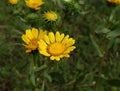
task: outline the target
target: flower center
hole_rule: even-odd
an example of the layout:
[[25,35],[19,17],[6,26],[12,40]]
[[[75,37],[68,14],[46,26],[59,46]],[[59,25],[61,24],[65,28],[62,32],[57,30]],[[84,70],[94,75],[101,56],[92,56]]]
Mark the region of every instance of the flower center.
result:
[[37,50],[35,49],[38,48],[38,40],[36,39],[32,39],[28,45],[27,48],[29,48],[33,50]]
[[47,12],[46,17],[48,20],[53,20],[53,21],[57,19],[57,15],[53,13],[48,13]]
[[57,43],[59,42],[51,44],[48,48],[48,51],[51,55],[56,56],[57,56],[63,53],[64,52],[66,47],[64,47],[66,46],[61,43]]

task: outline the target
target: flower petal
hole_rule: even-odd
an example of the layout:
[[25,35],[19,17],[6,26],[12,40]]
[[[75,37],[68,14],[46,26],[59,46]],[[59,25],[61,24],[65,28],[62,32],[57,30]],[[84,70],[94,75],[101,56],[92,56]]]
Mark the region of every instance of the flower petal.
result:
[[60,37],[60,42],[63,40],[64,36],[63,32]]
[[57,31],[55,35],[56,41],[56,42],[60,42],[60,33],[58,32]]
[[26,35],[24,33],[22,36],[22,39],[27,45],[30,41]]
[[50,32],[48,35],[49,38],[51,43],[55,42],[55,37],[53,32]]
[[50,54],[49,54],[45,51],[39,51],[40,53],[46,56],[50,56]]
[[37,39],[38,37],[38,30],[36,28],[32,28],[32,33],[33,37]]
[[47,48],[47,43],[46,45],[45,41],[41,40],[38,42],[40,50],[46,50]]
[[63,55],[68,58],[71,56],[68,54]]
[[65,46],[66,44],[66,47],[68,47],[72,46],[75,42],[76,41],[72,38],[69,38],[67,42],[66,40]]
[[46,34],[44,37],[44,41],[48,44],[50,44],[50,41],[48,36]]
[[66,35],[63,40],[62,43],[64,44],[68,41],[69,37],[69,35]]
[[45,34],[46,36],[47,31],[42,31],[44,30],[40,29],[38,38],[39,40],[44,38]]
[[26,52],[26,53],[30,53],[32,50],[31,49],[27,49]]
[[33,37],[32,33],[30,29],[27,29],[26,31],[26,35],[29,39],[33,39]]
[[51,55],[50,60],[54,60],[59,61],[60,59],[61,58],[56,56],[52,56]]
[[72,47],[68,47],[65,51],[64,54],[67,54],[74,50],[76,47],[74,46],[70,46]]

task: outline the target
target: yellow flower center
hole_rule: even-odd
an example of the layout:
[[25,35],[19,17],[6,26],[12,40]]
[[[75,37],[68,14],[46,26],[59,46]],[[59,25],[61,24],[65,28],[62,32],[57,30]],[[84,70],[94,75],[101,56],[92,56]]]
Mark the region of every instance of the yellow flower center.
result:
[[48,48],[48,51],[51,55],[56,56],[60,55],[61,54],[65,51],[66,48],[65,45],[64,45],[61,43],[57,43],[59,42],[51,44]]
[[38,47],[38,40],[36,39],[32,39],[28,45],[27,48],[29,49],[36,50]]
[[45,14],[46,18],[47,19],[51,21],[55,21],[57,18],[57,17],[56,13],[52,12],[48,12]]

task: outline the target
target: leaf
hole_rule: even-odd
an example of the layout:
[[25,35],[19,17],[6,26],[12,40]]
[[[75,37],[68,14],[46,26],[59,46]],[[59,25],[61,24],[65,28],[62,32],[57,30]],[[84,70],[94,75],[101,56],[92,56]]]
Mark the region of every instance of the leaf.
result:
[[39,16],[35,13],[31,13],[27,15],[27,19],[37,19],[38,17]]
[[112,86],[119,87],[120,87],[120,79],[109,79],[111,80],[107,80],[107,83]]
[[48,67],[47,66],[46,64],[43,65],[35,69],[36,72],[40,71]]
[[111,31],[109,30],[111,29],[106,28],[101,26],[102,27],[98,27],[95,32],[99,34],[101,33],[105,33],[105,34]]
[[118,29],[113,31],[112,31],[108,33],[106,37],[110,39],[120,36],[120,30]]
[[92,43],[95,48],[96,51],[99,57],[103,57],[103,55],[99,47],[93,38],[93,37],[90,33],[90,39]]
[[43,75],[45,75],[43,76],[49,80],[49,82],[52,82],[52,78],[51,77],[48,73],[49,72],[44,71]]

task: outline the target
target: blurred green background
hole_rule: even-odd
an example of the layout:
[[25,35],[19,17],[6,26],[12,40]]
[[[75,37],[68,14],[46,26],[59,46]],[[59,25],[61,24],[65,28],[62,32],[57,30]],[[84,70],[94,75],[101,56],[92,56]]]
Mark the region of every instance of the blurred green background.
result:
[[[117,5],[109,3],[105,0],[71,0],[71,2],[66,2],[63,0],[44,0],[45,4],[41,8],[39,11],[31,11],[25,4],[24,0],[19,0],[18,5],[12,5],[6,0],[0,0],[0,91],[43,91],[42,87],[43,85],[43,79],[45,79],[44,86],[44,91],[120,91],[120,5]],[[25,53],[25,49],[22,45],[23,41],[22,42],[21,36],[27,28],[32,28],[30,27],[42,28],[52,32],[59,31],[62,33],[68,34],[76,40],[75,47],[76,45],[76,49],[70,54],[72,56],[68,59],[65,58],[60,61],[61,62],[51,61],[46,64],[50,67],[42,70],[36,73],[39,78],[38,80],[37,78],[38,88],[34,90],[34,87],[29,79],[29,66],[32,59],[30,55]],[[48,23],[42,19],[42,13],[48,10],[56,11],[59,16],[59,20],[54,23]],[[48,59],[43,56],[39,55],[42,58],[38,60],[42,60],[49,61]]]

